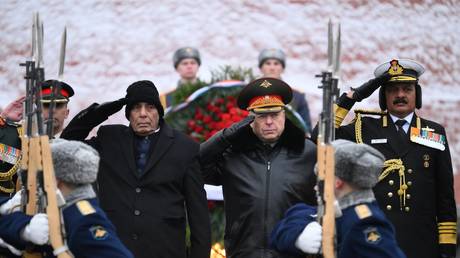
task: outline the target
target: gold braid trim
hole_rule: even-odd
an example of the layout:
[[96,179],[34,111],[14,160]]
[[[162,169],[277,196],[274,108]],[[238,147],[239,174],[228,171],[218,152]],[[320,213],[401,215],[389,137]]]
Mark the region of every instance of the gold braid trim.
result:
[[3,179],[7,179],[7,178],[11,179],[14,174],[16,173],[18,168],[19,168],[20,164],[20,162],[17,162],[15,165],[6,172],[0,172],[0,181],[6,181]]
[[355,134],[356,142],[359,143],[363,143],[362,134],[362,115],[377,115],[381,116],[385,118],[387,114],[387,112],[385,111],[371,110],[358,109],[356,109],[354,110],[355,114]]
[[456,244],[457,242],[457,222],[451,221],[447,221],[445,222],[438,222],[438,224],[439,244]]
[[12,193],[16,190],[15,189],[14,187],[10,188],[8,188],[0,186],[0,192],[7,193]]
[[339,128],[347,114],[348,114],[349,110],[346,109],[337,105],[338,104],[334,104],[335,122],[335,127],[336,129]]
[[400,209],[402,210],[406,205],[406,191],[408,187],[406,183],[405,176],[405,167],[401,159],[389,159],[391,160],[386,160],[384,163],[384,169],[380,175],[379,177],[379,181],[383,180],[387,176],[394,171],[397,171],[400,179],[399,188],[397,192],[399,196],[400,200]]
[[[11,188],[0,186],[0,191],[2,192],[9,193],[13,193],[15,189],[14,187],[14,183],[12,181],[14,174],[16,174],[16,173],[19,168],[21,163],[19,162],[18,162],[6,172],[0,172],[0,181],[5,182],[10,182],[13,187]],[[20,135],[21,137],[23,133],[23,129],[22,126],[18,126],[17,129],[19,137]]]
[[361,113],[357,113],[356,115],[355,122],[355,133],[356,143],[360,143],[361,144],[363,143],[362,136],[362,126]]

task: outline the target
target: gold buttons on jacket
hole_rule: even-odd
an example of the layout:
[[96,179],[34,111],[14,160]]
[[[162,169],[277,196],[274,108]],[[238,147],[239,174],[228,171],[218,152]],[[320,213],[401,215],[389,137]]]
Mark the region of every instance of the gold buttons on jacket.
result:
[[413,173],[413,170],[412,169],[408,169],[407,171],[409,174]]
[[393,194],[392,192],[388,192],[387,196],[388,194],[388,198],[389,196],[390,198],[394,195]]
[[407,212],[411,211],[410,210],[410,207],[406,207],[403,209]]
[[394,181],[392,180],[390,180],[388,181],[389,185],[393,185],[394,183]]
[[409,195],[408,193],[406,196],[406,199],[410,199],[411,197],[410,193]]
[[412,181],[408,181],[407,184],[409,186],[413,185],[412,184]]
[[391,210],[392,208],[392,206],[391,205],[387,205],[386,208],[387,210]]

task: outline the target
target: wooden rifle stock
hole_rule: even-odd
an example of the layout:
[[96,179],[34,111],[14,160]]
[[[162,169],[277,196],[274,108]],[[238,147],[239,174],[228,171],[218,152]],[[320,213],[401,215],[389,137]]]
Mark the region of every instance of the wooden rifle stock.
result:
[[338,73],[340,65],[340,26],[338,35],[335,42],[333,38],[332,24],[329,20],[328,29],[328,66],[327,71],[322,72],[322,74],[316,76],[322,78],[320,89],[321,88],[323,92],[323,106],[318,125],[317,152],[317,156],[318,180],[317,184],[318,192],[318,220],[322,227],[322,252],[324,258],[336,258],[335,243],[335,196],[334,192],[335,176],[335,163],[334,148],[331,144],[335,137],[335,125],[334,127],[335,116],[333,107],[339,92],[338,87]]
[[[20,178],[22,186],[26,190],[22,202],[25,213],[32,216],[38,213],[46,212],[48,217],[49,229],[49,240],[53,249],[54,255],[59,258],[72,258],[73,256],[66,245],[64,228],[61,213],[57,199],[57,185],[52,160],[49,138],[43,131],[43,125],[41,105],[41,84],[44,80],[44,69],[40,67],[42,52],[43,26],[40,22],[37,13],[34,18],[32,52],[37,63],[33,61],[28,61],[21,66],[26,66],[26,89],[25,118],[23,123],[24,133],[21,137],[23,154],[21,164]],[[23,257],[29,258],[44,257],[41,253],[34,251],[30,248],[25,251]]]

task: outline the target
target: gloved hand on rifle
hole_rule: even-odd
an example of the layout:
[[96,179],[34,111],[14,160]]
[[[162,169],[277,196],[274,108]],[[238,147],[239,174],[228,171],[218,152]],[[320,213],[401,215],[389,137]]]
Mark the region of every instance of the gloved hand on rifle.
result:
[[320,224],[315,221],[308,224],[301,233],[296,240],[295,245],[300,250],[305,253],[311,254],[315,254],[319,253],[321,247],[322,235],[322,228]]
[[357,88],[352,88],[353,93],[352,98],[357,101],[359,102],[368,97],[377,89],[383,84],[388,81],[391,77],[388,73],[384,73],[378,77],[374,78],[363,84]]
[[47,243],[49,239],[49,227],[47,214],[41,213],[37,213],[39,214],[34,215],[30,221],[29,224],[26,225],[24,229],[21,233],[21,238],[26,241],[30,242],[37,245],[42,245]]
[[233,143],[239,136],[243,131],[245,127],[252,123],[253,122],[255,117],[252,115],[250,115],[238,122],[234,123],[229,127],[224,129],[222,133],[224,140],[230,143]]
[[0,215],[4,215],[9,214],[13,212],[18,211],[20,210],[22,190],[16,192],[14,196],[6,202],[0,206]]

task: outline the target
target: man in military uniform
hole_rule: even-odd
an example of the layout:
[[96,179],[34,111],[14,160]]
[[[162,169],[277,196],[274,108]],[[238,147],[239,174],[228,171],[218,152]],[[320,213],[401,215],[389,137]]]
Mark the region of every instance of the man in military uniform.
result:
[[[258,63],[260,71],[263,77],[268,77],[280,79],[283,72],[286,66],[286,56],[284,52],[280,49],[265,49],[260,52],[258,59]],[[312,128],[309,110],[308,104],[305,98],[305,94],[293,88],[293,98],[289,105],[291,107],[299,114],[303,121],[305,125],[305,132],[310,134]]]
[[239,107],[250,112],[248,117],[218,132],[200,146],[200,153],[205,183],[216,185],[222,185],[225,203],[226,226],[225,231],[225,247],[228,257],[236,258],[253,257],[284,257],[268,246],[268,237],[273,227],[287,209],[298,202],[315,203],[315,193],[313,189],[316,181],[313,169],[316,159],[316,148],[314,144],[305,138],[304,132],[295,126],[285,115],[285,106],[292,100],[292,90],[286,82],[273,78],[261,78],[251,82],[243,88],[238,97],[237,102]]
[[[63,217],[65,228],[67,244],[74,257],[109,257],[132,258],[133,256],[117,237],[115,228],[100,207],[94,191],[91,184],[96,181],[99,164],[99,156],[96,150],[81,142],[58,139],[51,143],[52,156],[57,185],[65,200],[63,207]],[[14,212],[8,215],[16,217],[7,224],[0,223],[2,230],[0,237],[12,244],[19,249],[24,250],[27,242],[42,245],[48,242],[48,222],[46,214],[38,214],[33,217],[28,216],[20,212]],[[45,251],[45,257],[53,257],[50,251]]]
[[[454,257],[456,241],[456,210],[453,186],[453,174],[450,153],[445,130],[442,126],[432,121],[421,118],[414,110],[422,107],[422,91],[418,80],[424,71],[423,66],[414,61],[406,59],[399,59],[390,61],[378,66],[374,73],[376,77],[359,87],[343,94],[338,100],[336,108],[336,138],[342,138],[371,145],[383,153],[386,157],[385,166],[374,189],[377,201],[395,227],[397,240],[402,249],[409,258],[440,257]],[[352,123],[344,126],[340,126],[344,118],[355,102],[368,97],[379,87],[379,103],[382,111],[375,112],[355,110],[356,117]]]
[[182,98],[184,99],[189,96],[176,96],[176,90],[182,87],[190,87],[191,93],[203,84],[197,76],[198,71],[201,64],[201,58],[198,49],[191,47],[183,47],[176,50],[173,56],[173,63],[174,67],[180,78],[177,84],[177,88],[174,90],[160,96],[160,100],[165,108],[170,106],[176,104],[177,99]]
[[[22,118],[24,97],[19,97],[5,108],[0,115],[0,194],[8,195],[14,192],[16,179],[16,172],[19,167],[19,162],[21,151],[21,144],[19,136],[22,134],[22,126],[17,122]],[[56,104],[53,115],[53,135],[59,134],[62,131],[64,122],[68,115],[69,111],[67,105],[70,97],[74,95],[72,87],[64,82],[52,80],[44,81],[42,85],[43,119],[46,124],[49,116],[49,106],[52,96],[55,100]],[[51,86],[60,84],[60,91],[53,93],[51,91]]]
[[[406,258],[396,242],[394,228],[379,207],[372,192],[372,188],[377,182],[384,160],[383,154],[366,144],[357,144],[347,140],[337,140],[332,143],[335,150],[335,194],[338,201],[338,206],[336,212],[337,258],[365,257],[372,258]],[[285,252],[305,258],[305,253],[315,254],[320,251],[322,235],[322,227],[316,220],[317,208],[301,203],[290,208],[283,219],[276,225],[271,235],[271,245],[281,252]]]

